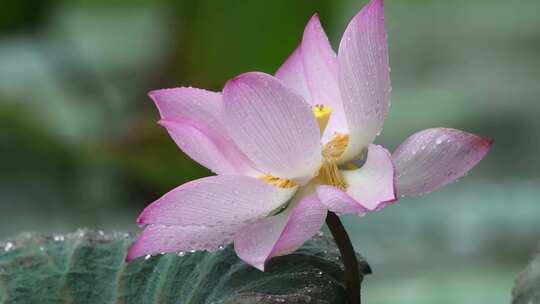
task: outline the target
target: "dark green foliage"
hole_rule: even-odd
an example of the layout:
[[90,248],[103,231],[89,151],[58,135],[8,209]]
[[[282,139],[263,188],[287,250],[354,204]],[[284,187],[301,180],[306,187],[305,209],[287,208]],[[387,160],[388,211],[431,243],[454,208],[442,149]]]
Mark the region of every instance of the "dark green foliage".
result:
[[[342,265],[333,242],[325,237],[317,236],[293,254],[273,259],[267,266],[267,271],[263,273],[237,259],[232,246],[212,253],[206,252],[188,253],[179,255],[172,253],[139,259],[130,263],[124,263],[125,253],[133,240],[133,236],[123,233],[108,234],[83,230],[74,233],[62,236],[42,236],[31,233],[24,233],[12,240],[2,243],[0,249],[0,303],[171,303],[194,304],[208,303],[217,304],[276,303],[344,303],[344,291],[341,283]],[[364,274],[368,264],[362,259],[360,264]]]

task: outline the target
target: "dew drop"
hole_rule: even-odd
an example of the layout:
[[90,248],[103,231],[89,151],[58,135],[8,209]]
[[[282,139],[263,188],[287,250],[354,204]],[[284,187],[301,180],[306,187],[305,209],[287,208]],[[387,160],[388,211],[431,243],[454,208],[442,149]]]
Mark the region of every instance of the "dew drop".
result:
[[176,254],[181,257],[185,256],[185,252],[183,251],[181,251]]
[[145,260],[149,260],[151,257],[151,255],[149,254],[144,257]]
[[65,239],[63,235],[55,235],[53,239],[54,239],[55,242],[63,242]]
[[8,251],[12,250],[14,246],[13,243],[9,242],[7,242],[4,247],[4,251],[8,252]]

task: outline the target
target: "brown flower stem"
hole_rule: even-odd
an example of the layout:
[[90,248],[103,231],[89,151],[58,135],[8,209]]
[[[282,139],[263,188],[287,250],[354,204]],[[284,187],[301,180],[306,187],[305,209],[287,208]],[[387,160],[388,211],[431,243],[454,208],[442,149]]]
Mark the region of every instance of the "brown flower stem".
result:
[[345,289],[348,301],[348,304],[361,304],[360,293],[360,277],[357,257],[349,237],[345,229],[338,216],[334,213],[329,211],[326,219],[326,223],[329,228],[334,239],[339,249],[345,268],[344,272],[345,278]]

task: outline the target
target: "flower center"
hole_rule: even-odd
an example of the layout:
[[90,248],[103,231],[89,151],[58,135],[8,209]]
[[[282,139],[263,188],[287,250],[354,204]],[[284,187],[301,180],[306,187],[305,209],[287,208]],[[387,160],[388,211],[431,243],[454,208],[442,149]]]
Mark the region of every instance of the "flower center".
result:
[[[339,169],[337,162],[345,151],[349,141],[349,135],[335,132],[331,140],[325,144],[322,150],[323,161],[316,178],[318,183],[334,186],[343,190],[347,189],[347,185]],[[312,109],[319,126],[321,137],[327,126],[330,116],[332,113],[332,107],[319,104],[312,107]],[[282,188],[292,188],[299,185],[293,180],[278,177],[274,176],[269,173],[265,173],[258,178],[269,184]]]
[[319,171],[319,175],[317,177],[318,181],[322,184],[329,185],[336,187],[344,191],[347,187],[347,184],[344,179],[339,169],[337,164],[333,161],[326,159],[324,159],[321,167]]
[[[331,140],[325,144],[322,151],[323,161],[317,177],[320,183],[334,186],[344,190],[346,189],[347,185],[338,167],[337,162],[347,147],[349,140],[349,134],[341,134],[336,132]],[[328,123],[328,121],[332,112],[332,107],[319,104],[311,107],[319,125],[321,136],[324,132]]]
[[332,107],[323,105],[322,104],[318,104],[314,106],[313,105],[312,110],[318,123],[321,135],[321,137],[325,130],[328,123],[328,121],[333,110]]
[[349,141],[349,135],[347,134],[335,133],[333,137],[329,142],[324,145],[322,152],[323,157],[332,161],[336,161],[342,156],[346,149],[348,145]]

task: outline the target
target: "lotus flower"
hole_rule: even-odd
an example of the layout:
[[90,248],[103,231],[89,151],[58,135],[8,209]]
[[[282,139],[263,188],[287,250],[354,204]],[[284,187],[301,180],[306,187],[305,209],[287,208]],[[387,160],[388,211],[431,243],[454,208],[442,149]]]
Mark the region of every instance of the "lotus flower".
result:
[[410,136],[393,154],[373,142],[381,130],[389,105],[390,88],[389,67],[383,0],[371,0],[350,22],[344,33],[336,57],[316,14],[308,22],[300,45],[273,76],[258,72],[244,73],[227,82],[221,93],[185,87],[152,91],[149,95],[157,105],[161,116],[160,122],[180,148],[193,159],[218,174],[181,185],[148,206],[137,220],[146,227],[128,253],[127,260],[150,254],[199,250],[214,250],[233,241],[237,256],[262,271],[267,261],[273,257],[291,253],[318,232],[325,221],[328,210],[340,214],[361,214],[379,209],[396,200],[398,195],[419,195],[443,186],[463,175],[480,161],[490,148],[491,140],[458,130],[441,128],[424,130]]

